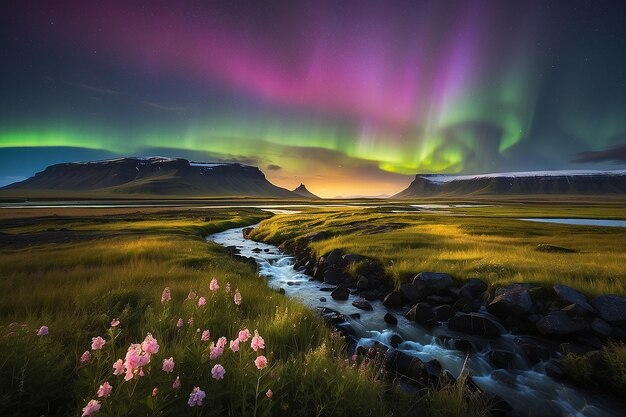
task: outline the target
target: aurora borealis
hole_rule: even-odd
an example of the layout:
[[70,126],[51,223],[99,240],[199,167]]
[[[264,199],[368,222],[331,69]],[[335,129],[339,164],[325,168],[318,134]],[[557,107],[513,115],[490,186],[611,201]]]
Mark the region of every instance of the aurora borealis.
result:
[[[619,1],[484,1],[352,1],[218,2],[38,1],[12,2],[2,17],[2,54],[0,112],[0,181],[28,176],[52,163],[126,155],[163,155],[210,161],[237,161],[258,165],[273,183],[292,189],[302,182],[320,196],[393,194],[406,186],[415,173],[479,173],[509,170],[585,168],[614,168],[625,161],[613,158],[611,150],[626,145],[626,10]],[[579,157],[593,153],[608,156],[592,159]]]

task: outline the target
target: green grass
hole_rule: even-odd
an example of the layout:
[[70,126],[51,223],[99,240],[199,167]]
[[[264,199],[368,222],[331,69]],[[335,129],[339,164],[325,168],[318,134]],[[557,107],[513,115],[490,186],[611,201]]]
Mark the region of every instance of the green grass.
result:
[[[89,400],[98,399],[103,404],[98,416],[157,415],[281,415],[304,416],[357,414],[367,416],[402,415],[410,400],[386,381],[375,363],[357,366],[346,359],[344,340],[330,331],[314,311],[271,290],[251,267],[229,257],[223,247],[204,241],[202,234],[256,222],[269,215],[258,210],[242,209],[233,214],[226,211],[196,212],[174,212],[96,217],[61,216],[52,218],[25,218],[3,222],[3,232],[28,238],[20,243],[0,246],[0,334],[0,414],[4,416],[21,415],[78,415]],[[258,329],[267,344],[262,352],[269,360],[269,367],[259,372],[253,363],[257,354],[246,343],[237,354],[228,350],[214,361],[208,357],[209,342],[202,342],[196,329],[210,329],[212,343],[222,336],[232,341],[241,328]],[[126,381],[113,374],[112,363],[124,356],[131,343],[139,343],[151,332],[161,347],[145,368],[145,376]],[[48,228],[68,228],[77,240],[61,243],[39,243]],[[96,335],[107,339],[103,350],[93,351],[91,361],[82,365],[79,359]],[[195,385],[208,393],[201,410],[189,407],[186,402]],[[113,395],[104,399],[95,397],[98,386],[106,380],[113,384]],[[238,307],[225,289],[227,283],[242,293],[243,301]],[[227,370],[223,380],[213,380],[210,370],[218,362]],[[171,375],[161,371],[162,361],[173,356],[176,367]],[[186,301],[191,290],[207,298],[207,305],[199,307],[196,300]],[[164,286],[171,287],[172,301],[164,305],[159,301]],[[41,324],[49,327],[49,335],[40,337],[34,334]],[[212,278],[218,279],[220,290],[213,294],[208,286]],[[193,325],[176,326],[177,319],[194,320]],[[171,387],[177,374],[183,386],[177,391]],[[119,329],[110,328],[112,318],[120,319]],[[269,388],[275,393],[271,400],[264,395]],[[150,395],[155,387],[159,390],[156,398]],[[91,233],[86,241],[80,233]]]
[[[322,231],[330,232],[328,238],[315,241],[310,245],[319,257],[334,248],[379,259],[396,285],[405,282],[421,271],[447,272],[459,279],[480,278],[493,285],[515,282],[530,282],[548,285],[559,283],[570,285],[590,295],[610,293],[626,294],[626,250],[626,229],[622,228],[565,225],[519,221],[519,217],[593,217],[624,218],[623,209],[612,206],[568,206],[507,204],[503,206],[452,210],[456,215],[441,213],[393,213],[382,209],[342,209],[306,212],[296,215],[276,216],[263,222],[251,235],[253,239],[279,244],[288,239],[298,239],[305,235]],[[535,250],[539,244],[549,244],[574,249],[576,253],[546,253]]]

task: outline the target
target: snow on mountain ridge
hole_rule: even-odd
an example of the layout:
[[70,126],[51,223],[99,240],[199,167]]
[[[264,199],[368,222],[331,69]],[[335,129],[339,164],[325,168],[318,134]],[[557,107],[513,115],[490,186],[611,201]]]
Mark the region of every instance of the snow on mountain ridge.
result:
[[512,172],[496,173],[469,175],[428,174],[419,174],[416,176],[422,178],[434,183],[448,183],[453,181],[478,179],[487,178],[520,178],[543,177],[561,177],[582,176],[605,175],[626,175],[626,170],[608,170],[604,171],[598,170],[548,170],[544,171],[534,171]]

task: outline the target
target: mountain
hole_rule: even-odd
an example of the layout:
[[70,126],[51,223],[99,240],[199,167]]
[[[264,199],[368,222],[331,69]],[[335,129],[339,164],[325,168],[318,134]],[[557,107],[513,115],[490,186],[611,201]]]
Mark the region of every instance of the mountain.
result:
[[541,171],[498,173],[478,175],[461,175],[417,174],[415,180],[405,189],[391,198],[403,199],[435,196],[440,197],[473,195],[556,195],[626,195],[626,170],[602,171]]
[[153,157],[143,158],[130,157],[99,161],[63,163],[50,166],[26,180],[8,185],[3,189],[10,190],[28,190],[84,192],[181,196],[235,196],[281,198],[300,198],[299,195],[270,183],[262,172],[256,167],[235,163],[199,163],[177,158]]
[[305,185],[301,183],[296,189],[292,190],[292,193],[294,193],[302,197],[310,199],[320,199],[320,197],[312,193],[307,189]]

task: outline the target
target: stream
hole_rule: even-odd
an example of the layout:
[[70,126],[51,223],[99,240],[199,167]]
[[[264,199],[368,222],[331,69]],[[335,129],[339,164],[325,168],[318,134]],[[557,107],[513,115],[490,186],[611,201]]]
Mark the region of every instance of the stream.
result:
[[[373,311],[363,311],[351,305],[357,297],[351,295],[348,301],[334,300],[328,292],[322,292],[319,288],[328,286],[293,268],[294,258],[283,253],[276,246],[244,239],[241,227],[210,235],[206,239],[227,247],[236,247],[242,256],[254,258],[258,265],[260,276],[266,278],[269,286],[277,290],[282,288],[287,296],[292,297],[313,308],[326,307],[338,311],[344,315],[357,334],[358,346],[369,348],[377,341],[390,347],[390,337],[394,334],[400,335],[404,340],[397,349],[415,356],[424,361],[435,359],[457,378],[464,368],[472,374],[474,382],[485,391],[499,395],[513,407],[513,414],[521,416],[555,416],[600,417],[623,415],[619,410],[624,406],[607,396],[575,388],[554,380],[545,374],[545,362],[530,367],[515,340],[520,337],[509,333],[498,337],[497,342],[505,349],[516,353],[511,369],[497,369],[490,364],[486,352],[471,354],[467,358],[464,352],[447,348],[437,341],[437,336],[454,334],[445,324],[440,327],[427,328],[406,319],[403,314],[408,310],[387,310],[380,301],[372,301]],[[390,311],[398,318],[398,324],[394,326],[387,324],[382,317]],[[350,318],[353,313],[358,313],[360,318]],[[320,301],[321,296],[327,301]]]

